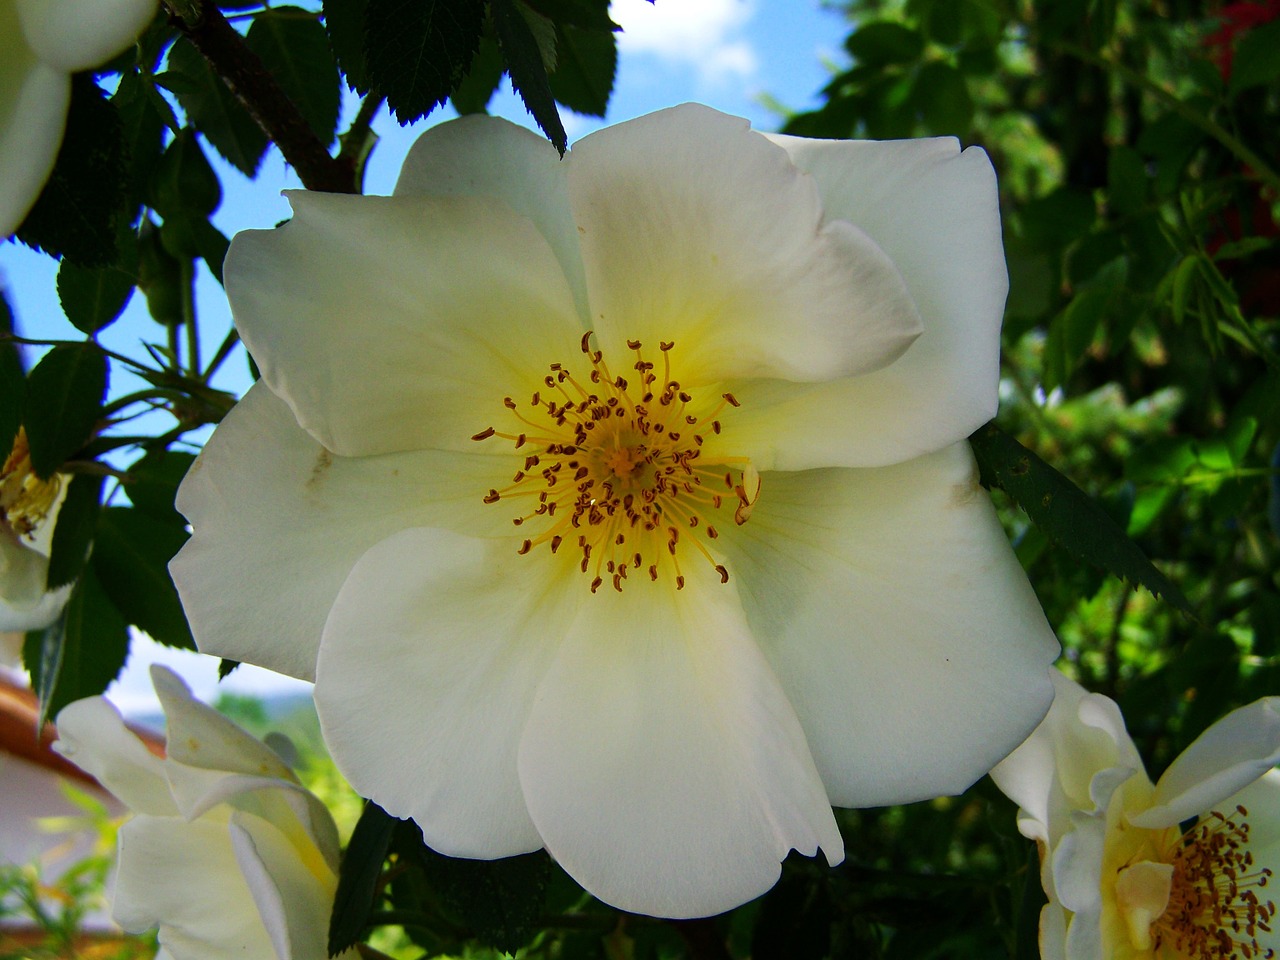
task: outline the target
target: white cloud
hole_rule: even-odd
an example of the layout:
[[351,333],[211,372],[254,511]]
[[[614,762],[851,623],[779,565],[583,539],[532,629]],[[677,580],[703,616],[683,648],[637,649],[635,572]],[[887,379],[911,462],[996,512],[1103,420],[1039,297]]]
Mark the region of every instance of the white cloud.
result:
[[701,83],[711,85],[753,79],[760,62],[754,48],[745,36],[745,27],[755,14],[754,0],[656,0],[655,4],[643,0],[612,0],[611,16],[623,29],[617,38],[622,54],[650,54],[668,63],[688,67],[696,72]]

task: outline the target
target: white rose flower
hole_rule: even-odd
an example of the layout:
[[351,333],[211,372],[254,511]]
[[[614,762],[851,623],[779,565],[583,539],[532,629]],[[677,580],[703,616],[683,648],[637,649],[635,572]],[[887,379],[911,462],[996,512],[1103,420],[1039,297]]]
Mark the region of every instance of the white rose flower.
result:
[[[50,592],[46,588],[52,534],[65,492],[67,477],[55,474],[47,480],[41,480],[32,469],[25,431],[21,427],[0,469],[0,631],[26,631],[46,628],[57,618],[70,595],[70,584]],[[17,639],[15,659],[20,656],[21,642]]]
[[393,198],[292,193],[295,218],[278,230],[240,233],[227,256],[226,281],[237,327],[264,374],[214,434],[178,493],[195,533],[171,567],[201,649],[314,680],[329,749],[352,784],[396,816],[414,818],[431,847],[452,857],[497,858],[545,848],[594,896],[629,911],[677,918],[716,914],[767,891],[790,848],[839,863],[844,851],[830,806],[889,805],[963,790],[1022,740],[1047,709],[1056,643],[995,516],[964,438],[995,413],[1000,320],[1006,287],[994,173],[985,154],[944,140],[865,144],[764,137],[739,119],[687,104],[588,135],[562,160],[541,137],[496,118],[467,118],[430,129],[410,152]]
[[23,220],[51,172],[63,135],[70,98],[70,74],[100,65],[126,47],[150,21],[157,8],[156,0],[0,0],[0,240],[10,235]]
[[194,699],[183,681],[164,667],[152,665],[152,678],[167,718],[166,758],[155,757],[127,728],[116,709],[101,696],[73,702],[58,714],[56,750],[92,775],[135,813],[120,830],[113,916],[127,931],[138,932],[158,925],[161,954],[179,960],[214,960],[233,955],[284,960],[326,960],[328,923],[335,893],[339,852],[336,829],[326,807],[302,785],[277,754],[216,711]]
[[1265,698],[1229,714],[1204,733],[1152,785],[1115,703],[1055,673],[1056,699],[1036,733],[991,772],[997,786],[1020,806],[1018,826],[1040,849],[1042,882],[1049,899],[1040,920],[1041,955],[1049,960],[1243,960],[1275,956],[1280,937],[1275,928],[1275,871],[1280,868],[1280,773],[1272,769],[1280,759],[1280,697]]

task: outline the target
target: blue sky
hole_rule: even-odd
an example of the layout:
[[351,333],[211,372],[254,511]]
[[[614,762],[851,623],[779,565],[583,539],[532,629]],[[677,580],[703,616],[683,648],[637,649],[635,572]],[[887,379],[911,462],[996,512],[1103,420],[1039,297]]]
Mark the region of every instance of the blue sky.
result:
[[[607,122],[617,122],[684,101],[698,101],[751,120],[757,129],[775,129],[779,120],[763,103],[766,95],[793,109],[817,106],[816,95],[830,75],[824,63],[842,62],[842,41],[847,30],[841,15],[812,0],[613,0],[613,18],[622,25],[618,73]],[[82,339],[82,335],[64,319],[54,291],[55,262],[11,242],[0,243],[0,282],[22,335],[40,339]],[[228,237],[242,229],[269,226],[290,216],[280,192],[300,185],[273,149],[255,181],[250,181],[209,153],[222,178],[225,197],[213,220]],[[163,648],[138,637],[125,673],[108,694],[127,713],[157,709],[145,667],[152,661],[166,662],[184,676],[202,698],[216,697],[216,659]],[[373,127],[381,138],[366,170],[366,193],[390,194],[407,149],[421,130],[453,115],[443,110],[408,128],[400,128],[383,110]],[[99,335],[103,346],[127,355],[142,356],[142,342],[163,340],[164,333],[149,317],[139,294],[118,321]],[[230,314],[220,287],[205,273],[197,285],[204,356],[211,356],[227,330]],[[223,685],[226,690],[260,695],[309,686],[254,668],[240,668]],[[224,366],[225,376],[217,385],[240,394],[250,384],[243,354],[238,351]],[[489,107],[492,112],[532,127],[522,103],[504,86]],[[600,120],[567,114],[562,117],[571,143],[602,125]],[[124,393],[137,387],[123,380],[112,384],[112,393]]]

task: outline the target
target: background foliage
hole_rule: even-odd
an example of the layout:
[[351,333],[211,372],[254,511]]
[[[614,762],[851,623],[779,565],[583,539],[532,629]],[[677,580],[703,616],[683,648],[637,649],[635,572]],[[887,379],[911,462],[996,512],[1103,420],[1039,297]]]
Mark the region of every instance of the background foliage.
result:
[[[1000,418],[972,438],[1017,550],[1064,645],[1067,671],[1119,701],[1153,774],[1227,709],[1280,690],[1280,350],[1276,318],[1280,311],[1280,3],[1189,0],[848,0],[850,67],[832,75],[819,110],[786,118],[784,131],[802,136],[887,138],[947,134],[988,149],[1000,174],[1010,275]],[[24,424],[38,473],[72,475],[50,566],[51,585],[75,584],[64,620],[27,638],[26,665],[48,711],[106,687],[127,656],[130,624],[175,647],[193,644],[164,565],[187,536],[172,495],[193,456],[181,438],[224,415],[235,399],[209,385],[236,343],[232,330],[213,357],[200,357],[193,283],[198,260],[218,278],[227,240],[208,220],[222,198],[209,149],[251,177],[273,141],[312,189],[355,191],[372,141],[368,121],[383,99],[404,123],[450,100],[460,112],[482,111],[504,71],[554,144],[566,146],[555,104],[599,116],[608,104],[617,50],[604,2],[584,0],[326,0],[322,8],[172,1],[134,51],[119,57],[110,76],[76,78],[69,132],[55,175],[17,237],[62,258],[57,293],[84,342],[56,344],[31,371],[0,342],[0,431],[9,438]],[[589,899],[542,854],[493,863],[450,861],[423,847],[417,831],[368,805],[354,824],[331,934],[335,948],[368,937],[396,956],[488,955],[495,950],[563,960],[675,957],[833,958],[1034,957],[1040,893],[1032,848],[1015,833],[1011,806],[984,780],[963,796],[901,808],[840,812],[848,860],[834,871],[794,856],[772,893],[721,918],[677,924],[622,915]],[[142,357],[111,356],[94,342],[136,287],[157,324],[156,344]],[[351,128],[337,132],[341,83],[365,97]],[[128,368],[148,385],[125,396],[108,390],[109,379]],[[132,417],[156,409],[167,415],[164,428],[134,431]],[[325,795],[356,814],[329,770]]]

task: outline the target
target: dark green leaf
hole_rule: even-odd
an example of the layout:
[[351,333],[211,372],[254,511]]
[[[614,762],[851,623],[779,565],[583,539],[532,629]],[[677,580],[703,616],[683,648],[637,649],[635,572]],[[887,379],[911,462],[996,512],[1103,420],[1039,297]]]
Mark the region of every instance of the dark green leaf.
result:
[[53,530],[46,584],[47,590],[55,590],[75,580],[80,574],[86,563],[101,506],[102,476],[77,472],[71,479]]
[[1095,220],[1096,210],[1093,198],[1088,191],[1063,187],[1044,197],[1026,204],[1020,215],[1024,237],[1029,245],[1046,250],[1061,249],[1089,230]]
[[1025,511],[1030,519],[1057,545],[1073,557],[1134,585],[1140,585],[1188,615],[1193,612],[1179,589],[1161,573],[1098,503],[1086,495],[1067,478],[991,423],[981,428],[970,437],[986,485],[1000,487]]
[[133,506],[155,518],[180,527],[185,525],[185,520],[175,508],[176,490],[195,459],[192,453],[162,449],[148,453],[128,467],[123,489]]
[[924,48],[924,40],[919,32],[896,22],[875,21],[859,28],[847,38],[845,45],[848,52],[862,64],[879,66],[912,62],[919,58]]
[[59,267],[56,283],[59,299],[64,313],[76,328],[87,334],[93,334],[115,321],[120,316],[132,295],[136,283],[137,263],[137,244],[132,231],[123,231],[117,242],[120,255],[116,264],[103,267],[85,267],[65,260]]
[[371,800],[366,800],[361,816],[356,825],[342,858],[328,934],[328,950],[331,957],[351,947],[361,938],[366,928],[393,832],[399,820],[391,817]]
[[974,107],[964,75],[954,67],[942,61],[934,61],[923,66],[917,75],[912,91],[912,97],[925,122],[928,132],[932,135],[967,135],[972,125]]
[[101,513],[92,559],[92,565],[108,595],[127,620],[159,642],[169,646],[194,649],[194,642],[175,588],[167,570],[167,563],[188,538],[183,528],[156,518],[140,509],[110,506]]
[[192,129],[186,127],[171,142],[164,152],[154,172],[149,195],[150,205],[164,218],[185,214],[194,214],[205,218],[221,204],[221,186]]
[[1120,214],[1135,214],[1145,206],[1148,181],[1144,162],[1136,150],[1126,146],[1116,146],[1111,149],[1108,159],[1108,208]]
[[256,53],[298,109],[319,140],[327,146],[334,141],[339,113],[341,82],[325,31],[315,14],[294,6],[269,7],[256,15],[246,37],[247,46]]
[[487,861],[446,857],[421,844],[420,829],[411,821],[405,821],[401,832],[413,831],[417,836],[416,854],[429,885],[476,939],[493,948],[511,953],[526,945],[538,929],[538,920],[544,909],[547,887],[551,873],[551,861],[544,852]]
[[124,211],[129,177],[125,156],[122,126],[117,110],[87,73],[74,76],[66,130],[53,170],[38,199],[15,235],[20,241],[39,250],[89,266],[110,264],[116,260],[116,229]]
[[1233,60],[1229,88],[1232,98],[1245,89],[1271,84],[1280,77],[1280,19],[1254,28],[1241,39]]
[[93,435],[100,414],[107,383],[107,362],[102,350],[93,343],[58,345],[45,355],[28,376],[25,422],[33,469],[40,478],[47,479]]
[[1082,285],[1066,307],[1051,321],[1044,356],[1043,386],[1048,390],[1064,385],[1095,339],[1100,328],[1124,287],[1127,271],[1126,260],[1118,259],[1099,272],[1089,283]]
[[223,680],[241,666],[241,662],[222,658],[219,663],[218,674],[219,681]]
[[39,721],[41,725],[68,704],[85,697],[100,695],[118,675],[128,657],[129,641],[127,625],[106,595],[91,569],[86,568],[76,585],[59,619],[46,630],[28,632],[22,657],[39,699]]
[[496,38],[487,33],[482,39],[470,69],[460,82],[450,98],[452,105],[460,115],[484,113],[504,74],[504,63]]
[[402,125],[429,113],[449,97],[468,69],[477,50],[484,25],[484,4],[479,0],[368,0],[365,16],[365,69],[371,86],[386,95],[388,105]]
[[129,200],[125,220],[130,223],[135,222],[138,209],[145,200],[148,184],[161,155],[165,119],[157,108],[155,92],[151,80],[135,72],[128,72],[122,76],[116,92],[112,98],[121,119],[122,138],[129,163],[128,194]]
[[591,31],[612,31],[619,28],[610,18],[608,0],[522,0],[531,10],[560,26],[570,26]]
[[267,137],[249,114],[210,67],[201,54],[186,39],[178,39],[170,52],[168,61],[169,71],[181,77],[184,82],[174,93],[190,120],[224,158],[248,177],[254,176],[268,143]]
[[365,25],[368,0],[323,0],[324,25],[334,57],[350,88],[362,94],[367,94],[370,89],[365,63]]
[[499,42],[514,89],[521,97],[527,109],[562,156],[567,148],[567,136],[560,120],[549,82],[543,54],[534,31],[514,0],[491,0],[491,11]]
[[550,76],[550,87],[556,101],[580,114],[604,117],[615,80],[617,59],[616,40],[612,32],[577,28],[557,24],[557,52],[556,69]]

